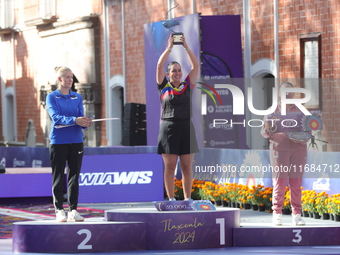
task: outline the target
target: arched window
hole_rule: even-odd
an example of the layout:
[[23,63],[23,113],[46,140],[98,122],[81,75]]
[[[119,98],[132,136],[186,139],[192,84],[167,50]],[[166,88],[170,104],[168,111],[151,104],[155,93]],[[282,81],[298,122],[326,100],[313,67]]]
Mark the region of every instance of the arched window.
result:
[[121,146],[122,144],[123,121],[124,101],[124,77],[120,75],[116,75],[110,79],[109,84],[109,93],[107,113],[106,117],[119,118],[120,120],[107,121],[106,123],[107,127],[107,131],[108,143],[109,146]]

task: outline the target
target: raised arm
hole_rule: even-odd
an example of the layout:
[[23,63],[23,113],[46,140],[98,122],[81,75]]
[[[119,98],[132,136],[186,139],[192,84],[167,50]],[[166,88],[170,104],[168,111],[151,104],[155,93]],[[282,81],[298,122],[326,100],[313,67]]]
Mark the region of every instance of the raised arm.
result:
[[184,34],[182,38],[183,43],[183,47],[184,47],[188,55],[188,57],[192,67],[188,75],[189,75],[192,86],[194,86],[195,85],[198,74],[199,67],[199,63],[194,53],[189,47],[185,39]]
[[165,63],[172,49],[173,45],[174,38],[170,35],[170,36],[168,40],[168,46],[165,50],[161,55],[157,63],[156,72],[156,80],[157,84],[161,84],[163,82],[165,75],[164,69]]

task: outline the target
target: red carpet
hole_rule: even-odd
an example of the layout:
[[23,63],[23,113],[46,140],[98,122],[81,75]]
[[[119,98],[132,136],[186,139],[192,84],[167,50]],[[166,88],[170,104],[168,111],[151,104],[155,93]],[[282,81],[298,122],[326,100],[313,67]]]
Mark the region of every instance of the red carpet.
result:
[[[23,204],[18,204],[14,205],[7,205],[0,208],[5,209],[9,209],[16,210],[19,212],[35,213],[33,214],[40,215],[51,216],[51,219],[54,219],[55,215],[54,206],[51,204],[31,205]],[[0,239],[11,238],[12,236],[12,223],[20,221],[29,221],[30,219],[21,218],[14,215],[12,216],[0,214]],[[85,218],[98,217],[104,217],[104,211],[90,208],[78,207],[77,211]],[[67,210],[67,206],[64,206],[66,210]]]

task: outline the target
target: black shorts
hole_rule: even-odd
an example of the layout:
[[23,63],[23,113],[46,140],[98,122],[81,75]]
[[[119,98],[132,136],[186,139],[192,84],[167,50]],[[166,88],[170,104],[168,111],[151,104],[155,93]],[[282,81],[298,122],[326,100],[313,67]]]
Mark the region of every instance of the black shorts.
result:
[[195,130],[193,124],[190,120],[177,120],[175,121],[163,120],[160,125],[160,129],[158,137],[158,149],[157,154],[171,154],[182,155],[194,153],[198,152],[198,146],[196,138]]

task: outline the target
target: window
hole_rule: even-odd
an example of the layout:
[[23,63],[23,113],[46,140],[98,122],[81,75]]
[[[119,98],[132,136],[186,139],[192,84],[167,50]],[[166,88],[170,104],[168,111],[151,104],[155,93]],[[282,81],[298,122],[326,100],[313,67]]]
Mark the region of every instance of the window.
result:
[[312,95],[311,100],[305,104],[306,108],[312,110],[321,110],[322,106],[322,97],[321,74],[321,33],[310,33],[306,34],[300,34],[300,56],[301,76],[302,80],[301,85],[302,86],[310,91]]
[[10,0],[4,0],[0,1],[1,6],[0,21],[0,27],[3,29],[11,28],[14,27],[14,1]]
[[55,0],[41,0],[40,3],[40,17],[43,19],[50,19],[56,16],[55,7]]
[[25,25],[28,26],[37,26],[55,22],[57,20],[56,15],[56,1],[54,0],[41,0],[37,1],[25,1],[24,4],[24,11]]

